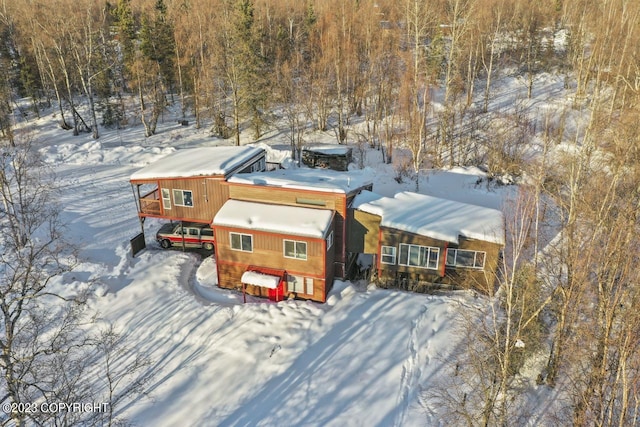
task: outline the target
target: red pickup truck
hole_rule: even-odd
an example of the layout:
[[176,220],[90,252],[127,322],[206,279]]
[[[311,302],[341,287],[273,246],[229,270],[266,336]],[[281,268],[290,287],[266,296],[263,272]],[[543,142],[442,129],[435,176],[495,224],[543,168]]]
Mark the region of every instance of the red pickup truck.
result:
[[163,225],[156,234],[156,241],[165,249],[175,246],[183,246],[193,248],[202,248],[206,250],[214,250],[214,238],[213,231],[208,224],[192,223],[186,223],[168,223]]

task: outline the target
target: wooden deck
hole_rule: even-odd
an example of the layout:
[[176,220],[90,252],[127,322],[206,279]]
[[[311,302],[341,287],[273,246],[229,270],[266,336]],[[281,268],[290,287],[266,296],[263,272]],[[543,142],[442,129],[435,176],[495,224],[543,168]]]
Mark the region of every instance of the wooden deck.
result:
[[140,207],[140,213],[148,215],[160,215],[161,211],[159,194],[159,190],[155,189],[145,195],[140,197],[139,201]]

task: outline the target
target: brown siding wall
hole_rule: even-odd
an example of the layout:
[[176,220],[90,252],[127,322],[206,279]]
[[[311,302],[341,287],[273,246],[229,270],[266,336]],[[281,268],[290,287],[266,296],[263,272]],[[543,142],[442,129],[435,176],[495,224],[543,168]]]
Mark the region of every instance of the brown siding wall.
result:
[[495,243],[461,237],[458,246],[450,245],[450,248],[457,249],[465,249],[486,252],[485,266],[483,270],[464,268],[446,268],[446,276],[447,282],[459,287],[468,288],[473,288],[484,293],[488,293],[493,290],[496,282],[496,274],[502,246]]
[[[334,210],[344,215],[342,206],[345,195],[341,193],[318,192],[314,192],[306,190],[299,190],[269,186],[264,186],[230,183],[226,183],[229,187],[229,196],[231,199],[293,206]],[[318,205],[299,203],[300,199],[304,199],[324,203],[324,205]]]
[[[267,186],[259,186],[231,183],[227,183],[230,199],[301,207],[332,210],[336,212],[335,219],[334,243],[335,249],[335,266],[334,271],[335,277],[345,278],[344,266],[347,261],[345,239],[346,197],[345,193],[320,192],[308,190],[300,190]],[[299,202],[312,201],[319,204],[301,203]]]
[[367,254],[378,254],[378,245],[381,217],[365,212],[354,209],[348,209],[348,219],[347,228],[348,232],[347,243],[347,252]]
[[[233,290],[242,291],[242,287],[241,278],[243,274],[248,266],[223,263],[218,263],[219,287]],[[315,301],[322,303],[326,301],[325,280],[316,278],[313,278],[314,286],[314,295],[300,294],[298,297]],[[255,286],[245,285],[245,292],[250,295],[267,298],[269,290],[268,289]],[[286,298],[288,294],[285,283],[284,292]]]
[[[248,266],[259,266],[282,270],[286,270],[289,274],[314,278],[314,295],[300,294],[299,297],[324,302],[326,297],[325,288],[326,279],[332,280],[332,271],[327,271],[326,264],[326,259],[332,257],[332,252],[325,254],[324,239],[314,239],[295,236],[291,236],[222,227],[215,227],[216,245],[216,256],[218,264],[220,287],[232,289],[241,289],[241,277]],[[302,241],[307,243],[307,260],[302,260],[287,258],[283,255],[284,239],[289,240]],[[230,232],[234,232],[253,235],[253,252],[245,252],[232,250],[230,246]],[[257,289],[253,294],[266,296],[266,290]]]
[[[379,278],[384,286],[398,287],[398,278],[403,275],[410,282],[421,282],[439,285],[451,285],[462,288],[473,288],[486,292],[488,288],[494,284],[497,265],[501,248],[500,245],[488,242],[460,237],[458,246],[440,240],[392,229],[382,227],[382,240],[381,245],[396,247],[396,265],[379,264]],[[398,265],[399,243],[436,247],[440,248],[439,263],[439,270],[435,270]],[[464,268],[446,268],[444,277],[441,270],[446,260],[446,252],[448,248],[466,249],[486,252],[485,266],[484,270]],[[411,290],[420,290],[420,285],[415,285]]]
[[[386,280],[395,279],[397,273],[403,273],[407,274],[409,279],[437,283],[441,283],[443,278],[440,276],[443,270],[446,242],[419,235],[384,227],[381,227],[382,235],[380,246],[391,246],[396,247],[396,265],[383,264],[379,263],[380,271],[380,277]],[[399,247],[400,243],[436,247],[440,249],[439,256],[439,266],[438,270],[404,266],[398,265],[399,253]]]
[[[226,187],[220,184],[223,182],[222,178],[204,178],[200,177],[196,179],[170,179],[158,180],[159,189],[169,189],[171,197],[171,209],[167,210],[163,210],[161,217],[174,220],[182,220],[207,223],[211,223],[215,214],[228,198],[228,191]],[[174,189],[186,190],[192,192],[193,207],[181,206],[176,206],[173,193]]]

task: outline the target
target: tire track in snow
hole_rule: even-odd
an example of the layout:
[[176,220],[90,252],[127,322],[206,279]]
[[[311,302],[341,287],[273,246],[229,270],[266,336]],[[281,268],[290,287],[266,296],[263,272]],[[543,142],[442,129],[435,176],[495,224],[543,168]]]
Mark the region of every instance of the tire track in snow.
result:
[[416,318],[412,321],[407,348],[410,354],[403,364],[401,375],[400,388],[397,399],[397,412],[394,423],[395,426],[402,426],[412,400],[412,391],[417,387],[422,371],[420,364],[419,345],[418,339],[422,324],[427,317],[428,309],[428,305],[425,304]]

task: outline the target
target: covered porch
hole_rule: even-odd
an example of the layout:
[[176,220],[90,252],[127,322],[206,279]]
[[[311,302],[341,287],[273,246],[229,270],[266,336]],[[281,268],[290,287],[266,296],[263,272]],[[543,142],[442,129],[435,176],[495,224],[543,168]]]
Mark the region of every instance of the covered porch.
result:
[[150,216],[161,216],[162,214],[160,189],[158,187],[157,183],[152,184],[132,184],[132,188],[138,211],[139,216],[143,217]]

